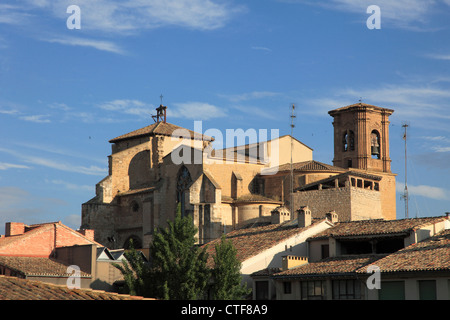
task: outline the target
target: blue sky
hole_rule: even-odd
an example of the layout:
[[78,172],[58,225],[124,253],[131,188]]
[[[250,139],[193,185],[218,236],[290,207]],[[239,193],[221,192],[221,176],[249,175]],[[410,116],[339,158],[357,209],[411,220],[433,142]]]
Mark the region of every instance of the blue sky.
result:
[[[410,217],[441,215],[448,211],[450,156],[450,0],[399,0],[395,1],[333,0],[328,1],[276,0],[243,1],[227,0],[107,0],[49,0],[21,1],[3,0],[0,4],[0,160],[0,233],[4,233],[4,222],[11,221],[34,223],[60,220],[70,227],[78,228],[81,220],[81,204],[93,198],[95,184],[107,175],[107,158],[111,150],[109,139],[153,123],[151,116],[162,95],[164,104],[168,106],[168,121],[193,130],[195,120],[203,120],[203,129],[279,129],[281,135],[290,133],[289,107],[293,102],[298,107],[294,136],[314,149],[314,160],[332,164],[333,120],[326,112],[358,101],[394,109],[390,131],[392,169],[397,175],[397,218],[404,218],[404,203],[401,199],[404,178],[404,147],[402,124],[408,123],[408,177]],[[369,4],[380,7],[381,29],[369,29],[365,23],[371,14],[366,11]],[[80,7],[81,29],[69,29],[66,22],[72,15],[66,11],[71,4]]]

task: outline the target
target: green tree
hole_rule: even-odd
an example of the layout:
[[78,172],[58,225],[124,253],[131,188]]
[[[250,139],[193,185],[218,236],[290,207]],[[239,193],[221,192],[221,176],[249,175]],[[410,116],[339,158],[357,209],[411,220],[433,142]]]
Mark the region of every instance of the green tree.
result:
[[210,274],[206,266],[207,257],[206,248],[201,249],[196,244],[196,238],[197,228],[195,227],[191,216],[182,217],[179,205],[174,221],[168,221],[168,228],[158,228],[150,247],[150,259],[156,287],[155,297],[164,299],[179,300],[199,299],[204,297],[206,287]]
[[213,283],[212,288],[212,298],[218,300],[234,300],[241,299],[252,291],[247,288],[247,284],[241,284],[241,272],[240,274],[241,264],[236,255],[237,251],[236,249],[230,240],[227,240],[223,234],[220,243],[215,245],[214,268],[212,272]]
[[149,297],[152,293],[152,279],[151,270],[148,264],[144,259],[141,252],[135,249],[133,245],[132,240],[130,240],[130,249],[124,252],[125,259],[122,260],[122,264],[114,263],[113,262],[113,266],[120,270],[124,278],[125,284],[125,290],[127,294]]

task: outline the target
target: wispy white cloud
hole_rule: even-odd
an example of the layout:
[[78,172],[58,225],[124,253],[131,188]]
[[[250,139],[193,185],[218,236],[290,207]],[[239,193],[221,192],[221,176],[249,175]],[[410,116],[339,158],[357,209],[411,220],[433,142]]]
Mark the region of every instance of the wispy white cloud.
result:
[[16,115],[20,113],[18,112],[20,111],[12,109],[6,110],[4,110],[0,109],[0,114],[12,115]]
[[30,122],[39,123],[50,123],[51,121],[52,120],[48,119],[45,118],[49,116],[47,115],[26,115],[28,116],[24,116],[18,117],[22,120]]
[[26,8],[19,6],[21,5],[13,4],[15,5],[8,4],[2,3],[4,4],[0,4],[0,24],[6,24],[15,25],[19,26],[24,24],[29,20],[32,15],[26,12]]
[[68,37],[64,38],[59,38],[41,39],[44,41],[51,43],[57,43],[65,45],[74,46],[89,47],[94,48],[98,50],[110,52],[118,54],[125,55],[126,51],[114,43],[110,41],[100,40],[88,39],[76,37]]
[[388,0],[379,0],[375,2],[372,0],[338,0],[322,1],[300,0],[278,0],[281,2],[295,3],[319,6],[326,9],[354,13],[359,15],[361,22],[365,22],[369,15],[365,12],[370,5],[376,5],[380,7],[381,13],[381,28],[387,25],[407,29],[419,31],[424,30],[425,26],[432,20],[432,15],[436,13],[439,4],[443,3],[442,1],[430,0],[398,0],[394,1]]
[[95,188],[93,187],[95,186],[85,185],[79,185],[61,180],[53,180],[49,181],[46,182],[48,182],[56,185],[60,185],[64,187],[69,190],[76,191],[82,191],[93,192]]
[[445,86],[441,86],[430,84],[416,83],[412,84],[408,83],[403,83],[399,84],[387,84],[376,87],[350,88],[336,88],[331,91],[324,97],[303,99],[302,104],[308,106],[304,112],[325,116],[329,110],[356,103],[361,99],[366,103],[394,109],[396,116],[410,121],[420,119],[414,125],[429,128],[432,124],[442,129],[448,130],[448,126],[444,123],[450,119],[450,109],[447,107],[450,99],[450,90]]
[[31,154],[32,150],[36,150],[47,154],[60,155],[72,158],[84,159],[104,164],[106,160],[92,157],[91,155],[75,151],[74,149],[66,148],[52,145],[33,142],[34,143],[26,142],[17,142],[11,141],[12,144],[20,148],[21,153]]
[[31,164],[35,166],[41,166],[53,169],[62,171],[78,173],[88,175],[103,176],[107,173],[105,168],[101,168],[97,166],[86,166],[74,165],[70,163],[65,162],[27,154],[24,154],[15,150],[7,149],[8,148],[0,148],[0,152],[7,153],[16,157],[22,161]]
[[269,48],[261,46],[252,46],[251,49],[254,50],[263,51],[267,53],[269,53],[273,51]]
[[441,60],[450,60],[450,54],[439,54],[429,53],[431,54],[426,54],[425,56],[432,59]]
[[101,0],[94,1],[83,0],[39,1],[37,4],[34,0],[28,0],[29,5],[39,9],[49,11],[58,18],[67,18],[66,10],[69,5],[77,5],[81,8],[82,24],[82,29],[98,31],[108,33],[132,33],[144,30],[168,26],[176,26],[199,30],[211,30],[223,27],[231,18],[245,10],[243,5],[232,5],[224,1],[202,0]]
[[[438,187],[431,186],[425,185],[418,185],[416,186],[412,185],[408,185],[408,193],[409,195],[420,196],[437,200],[447,200],[450,194],[448,190]],[[405,184],[401,182],[397,182],[396,184],[396,188],[397,192],[403,192],[405,187]]]
[[219,98],[220,97],[227,99],[232,102],[237,102],[253,100],[262,99],[278,96],[281,94],[277,92],[267,91],[252,91],[254,92],[250,92],[238,94],[219,94]]
[[0,162],[0,170],[17,169],[30,169],[30,167],[25,165],[15,164],[8,163],[2,162]]
[[152,112],[155,108],[153,105],[134,99],[118,99],[110,101],[98,104],[97,107],[104,110],[118,112],[124,114],[143,117],[150,117]]
[[181,118],[179,117],[194,120],[209,120],[209,119],[225,117],[227,115],[226,110],[217,106],[208,103],[200,102],[187,102],[183,103],[174,103],[172,108],[167,110],[168,117]]

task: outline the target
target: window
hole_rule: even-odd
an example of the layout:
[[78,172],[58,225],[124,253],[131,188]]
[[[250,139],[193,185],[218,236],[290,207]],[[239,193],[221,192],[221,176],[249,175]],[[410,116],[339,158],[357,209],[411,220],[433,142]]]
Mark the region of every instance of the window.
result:
[[361,287],[360,283],[356,280],[335,280],[332,282],[333,290],[333,299],[336,300],[359,299],[361,299]]
[[382,281],[381,284],[381,288],[379,291],[379,300],[405,300],[405,288],[404,281]]
[[380,159],[380,147],[381,149],[380,142],[380,136],[378,132],[379,131],[373,130],[371,134],[371,154],[373,159]]
[[131,207],[131,211],[135,213],[139,212],[139,209],[140,207],[138,202],[134,200],[133,202],[132,200]]
[[325,300],[326,298],[326,283],[327,282],[318,280],[316,281],[302,281],[301,284],[301,299],[304,300]]
[[268,281],[257,281],[255,282],[256,296],[256,300],[268,300],[268,290],[269,288]]
[[180,203],[182,216],[186,216],[185,207],[185,192],[189,187],[192,182],[192,180],[190,174],[188,170],[185,166],[182,166],[179,171],[178,173],[177,182],[177,203]]
[[342,144],[343,142],[343,150],[344,152],[349,151],[354,151],[355,147],[355,140],[353,131],[349,130],[344,133]]
[[436,281],[434,280],[420,280],[418,281],[419,289],[419,299],[422,300],[436,300]]
[[283,282],[284,295],[285,294],[291,294],[292,292],[291,287],[291,283],[290,281],[287,281]]
[[325,245],[321,245],[321,259],[324,259],[329,257],[329,245],[327,244],[323,244]]

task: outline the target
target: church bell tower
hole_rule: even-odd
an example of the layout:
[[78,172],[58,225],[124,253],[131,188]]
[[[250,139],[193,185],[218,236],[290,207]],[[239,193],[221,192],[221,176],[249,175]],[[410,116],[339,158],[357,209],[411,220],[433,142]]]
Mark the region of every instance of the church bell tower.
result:
[[329,111],[329,113],[334,119],[333,123],[334,129],[334,154],[333,165],[344,168],[352,168],[378,172],[391,173],[391,160],[389,154],[389,117],[395,110],[378,107],[360,102],[359,103]]

